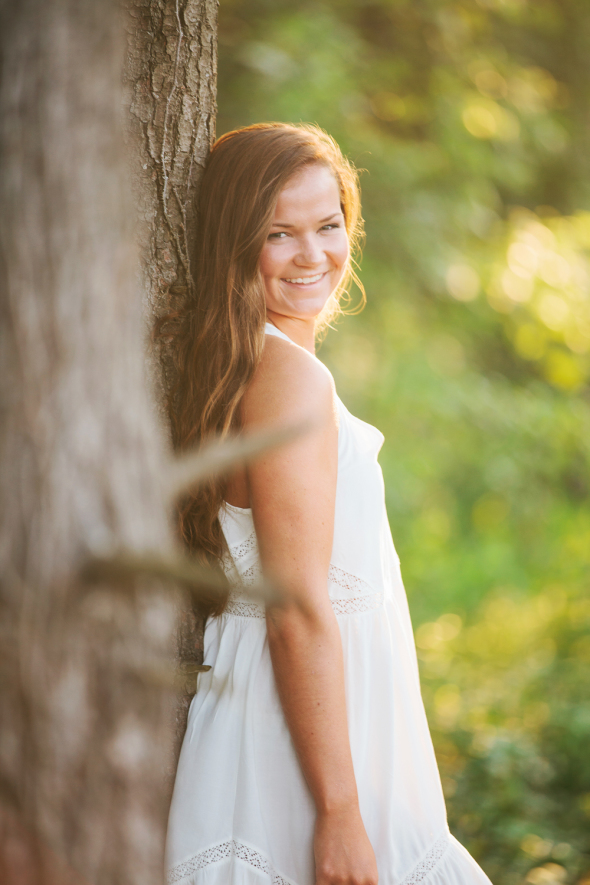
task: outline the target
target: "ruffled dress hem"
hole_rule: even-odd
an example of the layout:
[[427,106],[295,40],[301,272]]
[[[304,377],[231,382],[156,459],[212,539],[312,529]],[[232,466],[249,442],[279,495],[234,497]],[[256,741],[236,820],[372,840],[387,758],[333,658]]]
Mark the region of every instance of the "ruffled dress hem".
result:
[[[275,870],[269,859],[255,848],[235,839],[230,839],[203,850],[172,869],[167,876],[167,885],[225,885],[229,880],[236,885],[259,885],[262,881],[271,885],[299,885],[301,884]],[[397,880],[393,878],[383,880],[383,872],[379,877],[383,885],[439,885],[489,885],[489,879],[466,850],[449,832],[445,831],[435,841],[409,873]]]

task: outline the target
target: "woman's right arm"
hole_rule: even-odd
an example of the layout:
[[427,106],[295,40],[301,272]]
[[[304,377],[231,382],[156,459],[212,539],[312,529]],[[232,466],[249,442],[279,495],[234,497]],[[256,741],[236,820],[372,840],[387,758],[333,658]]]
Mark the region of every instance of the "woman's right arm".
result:
[[342,646],[339,629],[326,589],[333,535],[338,453],[337,414],[331,378],[322,365],[299,348],[284,342],[267,339],[263,361],[243,402],[244,426],[251,430],[285,425],[312,418],[315,428],[294,442],[264,455],[248,471],[248,485],[264,571],[287,591],[284,604],[268,608],[267,619],[268,641],[277,687],[287,722],[317,811],[314,845],[317,885],[377,885],[376,860],[360,815],[347,723]]

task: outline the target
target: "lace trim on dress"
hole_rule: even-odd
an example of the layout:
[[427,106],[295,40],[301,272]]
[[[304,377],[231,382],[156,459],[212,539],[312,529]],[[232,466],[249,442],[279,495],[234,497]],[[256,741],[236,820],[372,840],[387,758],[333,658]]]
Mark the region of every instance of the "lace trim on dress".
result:
[[[211,847],[193,856],[170,870],[167,875],[167,885],[173,885],[208,866],[234,857],[246,863],[256,870],[272,876],[272,885],[294,885],[291,881],[279,875],[273,868],[269,860],[258,851],[236,840],[230,840]],[[442,859],[450,844],[448,833],[443,833],[436,841],[400,885],[419,885],[424,882]]]
[[263,872],[272,877],[272,885],[294,885],[291,881],[279,875],[273,868],[269,860],[258,851],[236,840],[230,840],[211,847],[190,858],[169,871],[167,875],[167,885],[174,885],[196,872],[212,864],[235,857],[251,866],[255,870]]
[[372,595],[370,585],[362,579],[333,565],[329,566],[328,579],[329,583],[341,589],[351,592],[355,595]]
[[[346,615],[367,612],[381,607],[383,603],[383,594],[373,592],[371,586],[364,580],[334,565],[329,565],[328,582],[331,603],[336,615]],[[240,617],[265,619],[265,610],[263,605],[243,597],[240,592],[240,587],[252,586],[261,575],[261,570],[259,560],[241,572],[238,564],[257,549],[256,533],[252,532],[243,542],[229,549],[241,583],[231,591],[225,611],[229,614]],[[342,597],[342,590],[347,594]]]
[[441,860],[450,845],[449,834],[445,832],[440,836],[413,869],[408,876],[406,876],[400,885],[418,885],[424,881],[435,868]]
[[252,618],[265,619],[265,610],[264,606],[256,602],[246,600],[240,597],[236,594],[230,592],[227,605],[223,613],[239,617],[247,617]]
[[244,541],[234,546],[229,545],[229,550],[221,558],[221,565],[226,575],[230,580],[231,584],[236,582],[236,574],[241,584],[253,584],[257,575],[257,566],[259,572],[259,562],[252,566],[244,572],[240,572],[238,563],[252,553],[257,551],[257,538],[254,530]]
[[331,598],[331,603],[336,615],[348,615],[367,612],[380,608],[383,604],[383,593],[374,594],[352,598]]
[[241,580],[242,584],[246,586],[250,586],[254,584],[257,579],[261,577],[261,573],[260,564],[256,563],[241,573]]
[[[331,604],[336,615],[349,615],[366,612],[380,608],[383,603],[383,594],[378,593],[365,596],[350,598],[330,599]],[[265,607],[259,603],[247,600],[235,594],[230,593],[229,599],[224,613],[239,617],[245,617],[265,619]]]
[[243,542],[235,546],[230,546],[231,556],[236,563],[253,551],[257,549],[257,538],[254,530]]

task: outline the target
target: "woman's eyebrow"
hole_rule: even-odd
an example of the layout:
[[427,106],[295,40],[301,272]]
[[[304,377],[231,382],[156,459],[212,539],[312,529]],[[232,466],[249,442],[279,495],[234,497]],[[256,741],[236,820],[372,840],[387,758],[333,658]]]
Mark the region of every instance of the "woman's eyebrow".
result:
[[[319,221],[320,224],[324,224],[332,219],[337,216],[341,216],[343,212],[339,211]],[[295,226],[294,225],[277,221],[279,222],[273,222],[272,226],[275,227],[291,228]]]

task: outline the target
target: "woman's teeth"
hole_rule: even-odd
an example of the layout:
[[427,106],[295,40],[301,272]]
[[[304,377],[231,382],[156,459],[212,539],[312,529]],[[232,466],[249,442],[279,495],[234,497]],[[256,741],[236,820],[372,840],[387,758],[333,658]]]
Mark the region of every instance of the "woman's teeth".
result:
[[312,284],[318,282],[325,274],[321,273],[312,277],[302,278],[285,278],[285,281],[290,283],[305,284],[303,285]]

